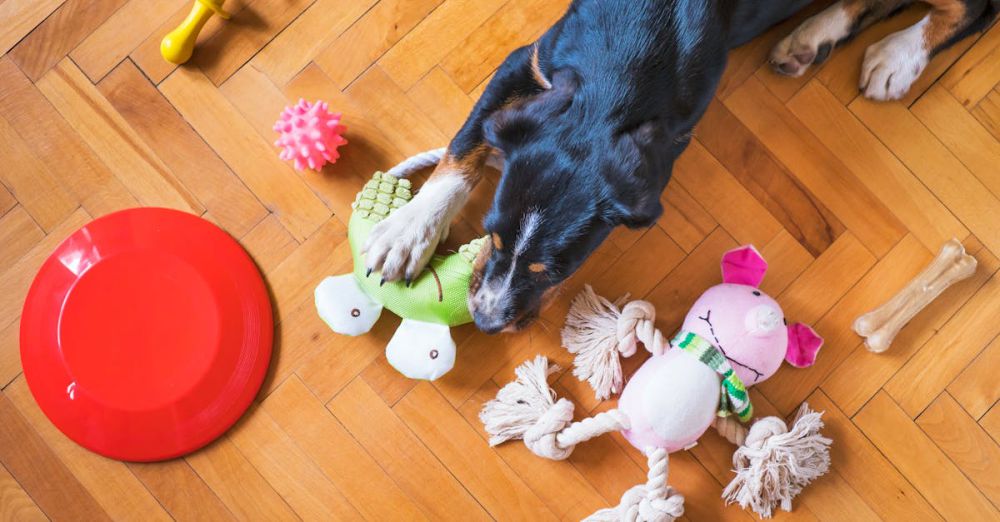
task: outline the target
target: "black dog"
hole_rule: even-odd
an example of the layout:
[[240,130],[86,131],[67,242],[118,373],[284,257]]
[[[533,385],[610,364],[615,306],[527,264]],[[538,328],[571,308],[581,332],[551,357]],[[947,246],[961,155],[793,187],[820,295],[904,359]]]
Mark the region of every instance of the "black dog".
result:
[[[493,239],[479,255],[469,305],[478,327],[488,333],[521,328],[536,317],[547,295],[578,268],[616,226],[649,227],[663,211],[658,198],[669,180],[673,162],[689,143],[692,129],[708,105],[725,66],[728,50],[745,42],[807,5],[809,0],[575,0],[564,17],[532,45],[515,50],[501,66],[433,175],[413,201],[374,228],[366,248],[368,269],[379,270],[385,280],[409,279],[421,270],[479,178],[486,159],[494,149],[501,151],[506,161],[494,203],[483,224]],[[870,98],[885,99],[902,97],[934,53],[992,20],[1000,0],[926,0],[933,8],[923,21],[872,46],[866,55],[860,89]],[[779,73],[799,75],[810,65],[826,59],[832,48],[868,25],[895,12],[910,0],[842,0],[805,22],[772,51],[771,62]]]

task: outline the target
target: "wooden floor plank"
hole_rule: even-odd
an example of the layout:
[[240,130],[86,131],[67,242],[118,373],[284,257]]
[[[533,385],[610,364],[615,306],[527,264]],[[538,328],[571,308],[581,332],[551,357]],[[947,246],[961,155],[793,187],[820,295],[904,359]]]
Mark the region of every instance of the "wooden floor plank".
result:
[[822,391],[817,391],[809,397],[808,402],[813,409],[824,412],[825,435],[835,440],[838,448],[831,451],[831,466],[843,476],[849,476],[853,489],[863,498],[870,508],[884,520],[942,520],[942,518],[907,478],[904,470],[898,470],[891,456],[884,455],[848,417],[844,415]]
[[98,84],[98,88],[111,104],[180,181],[204,206],[222,227],[236,237],[240,237],[267,215],[267,211],[257,198],[228,167],[141,73],[129,59],[112,71]]
[[305,386],[297,377],[292,376],[265,401],[262,407],[296,444],[300,449],[306,453],[367,520],[426,520],[420,510],[375,461]]
[[56,521],[70,521],[83,519],[97,521],[112,520],[90,494],[16,409],[4,392],[0,392],[0,462],[45,514],[50,519]]
[[283,86],[323,50],[336,40],[363,15],[376,4],[379,0],[317,0],[254,57],[250,64],[268,76],[275,85]]
[[718,225],[715,221],[695,199],[679,184],[671,184],[667,190],[661,195],[660,201],[664,208],[664,212],[657,221],[657,225],[676,243],[687,253],[692,252]]
[[59,165],[62,173],[72,173],[61,178],[61,186],[78,200],[91,215],[97,217],[113,211],[139,205],[136,200],[102,160],[17,67],[9,58],[0,58],[0,110],[24,140],[32,144],[32,151],[39,160],[49,165]]
[[823,389],[847,415],[852,416],[879,391],[884,384],[970,299],[995,272],[1000,264],[997,259],[984,251],[976,252],[980,259],[980,269],[971,277],[955,285],[916,316],[895,338],[891,349],[874,357],[862,343],[857,337],[857,346],[831,374],[822,385]]
[[159,463],[130,463],[129,467],[132,472],[169,513],[176,520],[207,520],[222,521],[235,520],[234,516],[223,504],[213,491],[195,472],[184,459],[177,459]]
[[26,212],[43,230],[50,231],[74,211],[80,203],[62,188],[58,174],[48,165],[37,158],[29,144],[20,137],[13,126],[5,118],[0,118],[0,156],[4,159],[5,167],[0,173],[0,181],[7,186]]
[[782,227],[776,219],[701,145],[697,140],[693,140],[686,150],[675,163],[673,175],[674,182],[684,187],[713,217],[734,239],[741,243],[763,245],[772,240]]
[[788,170],[772,157],[762,142],[716,98],[710,105],[695,131],[699,141],[760,201],[793,237],[804,245],[813,256],[821,254],[844,230],[844,226],[825,206],[821,199],[804,187]]
[[947,390],[951,397],[957,402],[975,419],[982,417],[1000,398],[1000,389],[994,377],[995,370],[1000,367],[1000,337],[998,337],[948,385]]
[[204,211],[204,207],[167,166],[156,156],[151,147],[142,140],[125,120],[69,59],[64,59],[36,82],[39,89],[92,149],[100,155],[119,179],[142,204],[167,207],[199,214]]
[[0,18],[6,22],[0,30],[0,55],[4,55],[39,24],[43,22],[51,13],[63,4],[66,0],[6,0],[0,3]]
[[504,5],[507,1],[491,2],[484,2],[473,0],[451,0],[445,2],[432,12],[395,45],[390,48],[377,62],[390,78],[404,90],[408,90],[436,64],[445,58],[449,53],[463,42],[471,28],[477,28]]
[[938,86],[930,90],[910,109],[935,135],[995,196],[1000,195],[1000,172],[994,160],[1000,155],[1000,142],[990,135],[962,105],[942,87]]
[[381,0],[359,20],[343,33],[315,58],[315,63],[327,73],[339,89],[344,89],[366,70],[375,61],[391,48],[429,13],[441,4],[443,0]]
[[855,423],[909,480],[938,512],[948,520],[990,520],[1000,517],[1000,513],[974,486],[955,465],[887,394],[880,392],[854,418]]
[[5,395],[48,446],[111,518],[117,520],[135,520],[168,521],[172,519],[137,478],[132,474],[124,463],[98,455],[78,445],[69,439],[52,424],[35,402],[25,380],[21,377],[4,389]]
[[300,520],[293,510],[260,474],[234,444],[228,436],[224,436],[207,447],[185,458],[187,462],[238,520],[253,520],[262,519],[280,521],[291,521]]
[[776,157],[785,164],[803,184],[815,193],[822,193],[829,208],[873,253],[880,256],[887,252],[903,234],[905,228],[891,213],[843,164],[833,153],[755,79],[751,78],[725,101],[726,106],[746,125],[753,131]]
[[972,49],[961,58],[944,76],[941,81],[941,85],[948,89],[963,105],[970,108],[976,105],[1000,80],[1000,26],[994,25]]
[[9,267],[26,253],[38,242],[44,237],[45,233],[23,207],[19,205],[0,217],[0,244],[4,244],[4,249],[0,253],[0,267]]
[[261,475],[303,520],[346,520],[359,518],[360,514],[334,486],[318,466],[281,428],[266,412],[257,407],[252,407],[242,420],[227,436]]
[[992,311],[1000,301],[1000,276],[995,274],[924,346],[921,350],[900,369],[885,385],[885,389],[911,418],[915,418],[937,395],[949,383],[1000,333],[1000,327]]
[[[965,238],[969,232],[942,203],[872,134],[818,82],[810,82],[788,105],[791,111],[834,152],[855,175],[929,250],[936,251],[941,244],[953,238]],[[873,169],[879,175],[872,175]]]
[[0,520],[11,521],[23,521],[28,522],[47,521],[48,519],[31,498],[21,487],[18,483],[2,465],[0,465]]
[[924,432],[995,506],[1000,505],[1000,480],[994,472],[992,464],[1000,461],[1000,446],[983,430],[976,423],[948,393],[942,393],[917,419],[917,423]]
[[187,0],[128,0],[121,8],[116,11],[72,50],[69,55],[93,83],[97,83],[158,28],[165,18],[188,4]]
[[10,54],[13,60],[29,78],[36,81],[65,57],[86,37],[128,0],[66,0],[58,8],[14,47]]
[[563,15],[570,4],[569,0],[523,0],[515,2],[508,2],[461,42],[441,60],[440,66],[456,83],[465,92],[470,92],[493,72],[502,62],[513,48],[530,44]]
[[298,240],[306,239],[329,217],[330,211],[294,172],[292,168],[279,160],[273,146],[256,135],[248,123],[202,73],[186,70],[179,70],[159,86],[162,92],[181,114],[255,194],[268,209],[275,213],[289,232]]
[[897,103],[877,104],[860,98],[848,107],[907,167],[915,175],[994,253],[1000,252],[1000,230],[992,219],[985,217],[1000,211],[1000,201],[946,149],[913,114]]
[[396,414],[451,472],[489,513],[497,520],[555,520],[555,516],[547,509],[516,473],[482,442],[474,431],[443,396],[427,383],[420,383],[392,408]]
[[218,32],[201,46],[198,53],[192,57],[191,63],[199,68],[216,86],[220,85],[249,60],[296,18],[300,16],[315,0],[248,0],[246,8],[233,12],[232,19],[227,22],[225,29]]
[[380,464],[405,493],[413,499],[429,518],[436,520],[490,520],[489,516],[484,509],[400,419],[361,379],[354,379],[327,406],[337,418]]

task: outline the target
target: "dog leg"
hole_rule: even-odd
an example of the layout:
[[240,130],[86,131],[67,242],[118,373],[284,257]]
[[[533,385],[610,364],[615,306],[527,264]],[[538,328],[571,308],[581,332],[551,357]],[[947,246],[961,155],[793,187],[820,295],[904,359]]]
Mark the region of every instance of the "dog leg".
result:
[[417,276],[430,259],[439,242],[446,236],[452,221],[467,201],[472,190],[480,179],[491,150],[485,141],[482,124],[495,112],[514,99],[534,93],[544,88],[538,81],[538,55],[534,47],[522,47],[512,53],[500,67],[463,126],[450,143],[447,152],[429,179],[411,201],[374,227],[364,248],[366,267],[369,271],[381,271],[382,281],[409,280]]
[[445,238],[452,221],[464,205],[479,178],[489,152],[488,148],[484,145],[458,157],[449,150],[442,159],[429,179],[415,196],[411,202],[397,210],[373,228],[365,246],[367,270],[381,270],[381,276],[384,281],[403,279],[412,280],[429,261],[438,243]]
[[867,48],[864,59],[859,87],[866,97],[876,100],[892,100],[902,98],[924,70],[933,54],[948,45],[972,25],[986,7],[985,2],[969,2],[965,0],[923,0],[931,6],[931,11],[915,25],[892,34]]
[[813,64],[821,64],[828,58],[834,47],[876,21],[886,17],[911,0],[840,0],[821,12],[806,20],[772,50],[770,57],[770,63],[776,72],[793,77],[801,76]]

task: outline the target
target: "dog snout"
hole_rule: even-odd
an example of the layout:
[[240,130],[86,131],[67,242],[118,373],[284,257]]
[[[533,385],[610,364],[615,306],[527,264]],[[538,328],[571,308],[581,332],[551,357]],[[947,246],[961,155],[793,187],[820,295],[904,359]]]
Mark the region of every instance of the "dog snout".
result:
[[505,329],[511,321],[512,317],[509,304],[510,299],[505,292],[498,292],[494,285],[484,284],[477,289],[470,299],[469,305],[476,325],[483,333],[492,334],[497,333]]
[[495,334],[504,330],[507,325],[507,321],[500,317],[493,315],[484,314],[477,311],[473,313],[474,322],[478,329],[488,334]]

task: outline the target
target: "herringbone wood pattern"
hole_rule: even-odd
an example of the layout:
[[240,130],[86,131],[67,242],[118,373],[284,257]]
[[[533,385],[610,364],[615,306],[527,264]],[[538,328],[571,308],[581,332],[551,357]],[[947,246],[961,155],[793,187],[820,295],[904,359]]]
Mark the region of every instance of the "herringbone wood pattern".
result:
[[[406,381],[388,366],[381,349],[398,322],[387,314],[371,335],[353,339],[332,335],[314,312],[310,291],[325,275],[347,271],[350,261],[344,228],[350,201],[363,179],[415,152],[447,143],[505,53],[537,36],[563,12],[568,0],[229,0],[233,21],[209,23],[191,65],[175,69],[158,56],[158,39],[188,11],[191,0],[0,0],[0,518],[82,520],[246,519],[511,520],[576,519],[611,503],[644,476],[644,459],[618,436],[583,444],[567,462],[543,462],[517,443],[489,449],[475,414],[520,362],[538,353],[568,365],[557,335],[569,298],[587,281],[609,297],[627,292],[657,304],[661,329],[672,332],[695,296],[717,280],[720,253],[740,243],[756,243],[772,265],[764,285],[796,320],[813,323],[828,341],[814,368],[782,371],[754,393],[759,412],[790,414],[803,399],[824,411],[834,443],[832,472],[801,496],[794,512],[777,518],[804,520],[998,520],[1000,447],[1000,320],[1000,24],[939,55],[905,101],[875,105],[858,97],[856,82],[865,46],[921,16],[917,7],[863,34],[801,80],[778,78],[762,64],[769,47],[795,24],[794,19],[735,52],[718,93],[663,198],[667,211],[655,228],[616,232],[571,282],[541,323],[518,335],[487,337],[468,327],[458,329],[459,361],[450,375],[434,384]],[[66,439],[44,418],[26,388],[18,360],[18,315],[36,267],[63,237],[91,218],[137,204],[173,207],[201,215],[238,237],[258,262],[273,292],[278,325],[276,357],[260,398],[238,425],[213,445],[186,458],[159,464],[125,464],[95,456]],[[959,237],[980,261],[980,269],[917,317],[885,355],[871,355],[848,328],[853,318],[895,292],[951,237]],[[277,158],[270,127],[282,106],[301,97],[325,99],[344,112],[351,142],[339,163],[319,173],[296,173]],[[672,456],[671,482],[686,495],[688,521],[751,520],[753,516],[719,501],[732,449],[711,433],[694,450]],[[452,233],[451,245],[474,237],[490,196],[492,180],[484,182]],[[585,412],[612,407],[594,400],[588,388],[564,373],[555,385]]]

